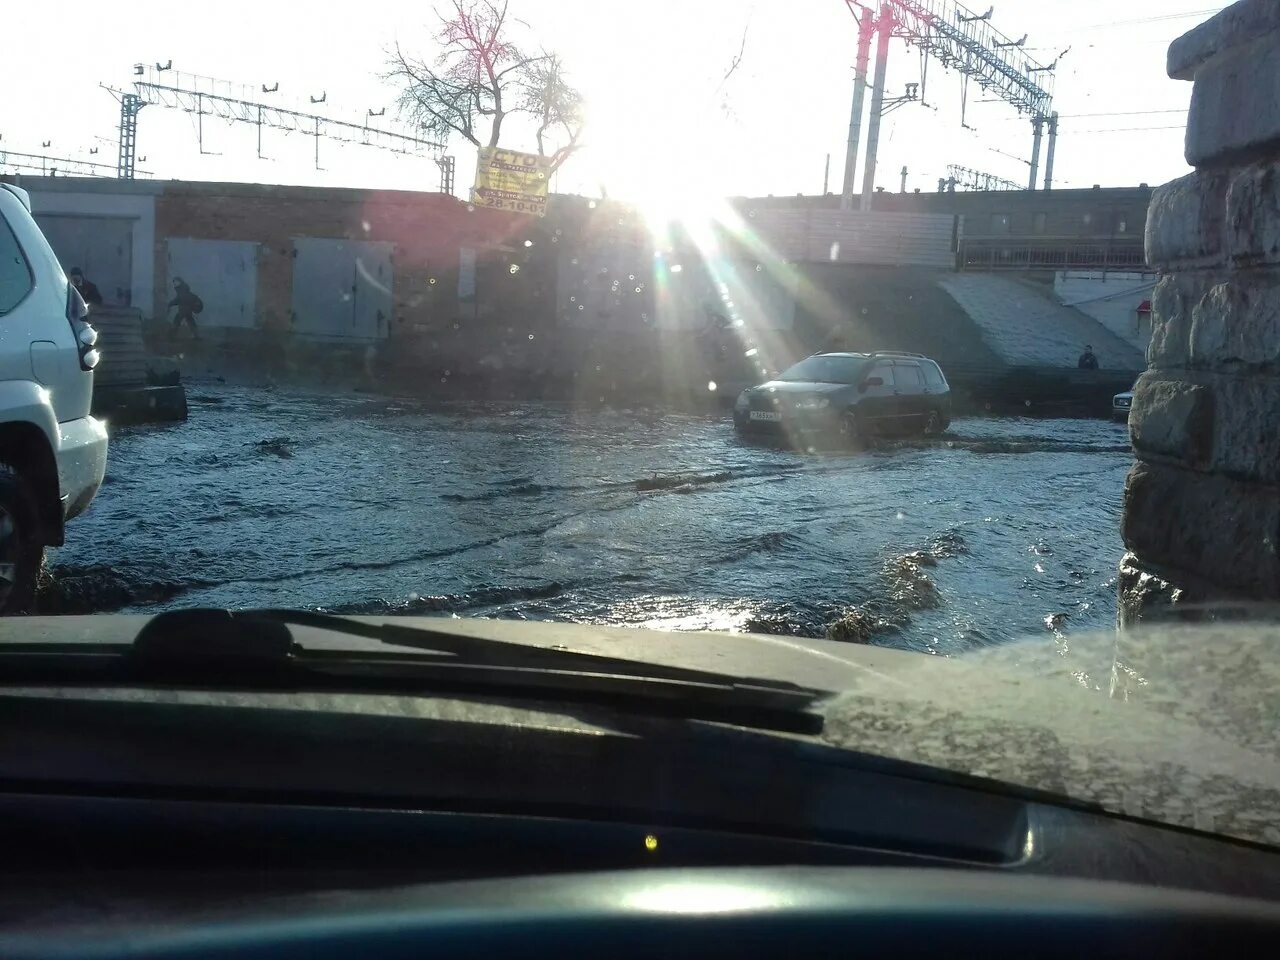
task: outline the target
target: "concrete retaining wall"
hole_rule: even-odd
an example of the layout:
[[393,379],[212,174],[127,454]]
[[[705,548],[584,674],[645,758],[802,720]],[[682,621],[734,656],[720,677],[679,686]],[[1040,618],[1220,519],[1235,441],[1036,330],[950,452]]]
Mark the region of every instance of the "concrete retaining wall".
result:
[[1139,308],[1150,301],[1158,276],[1153,273],[1085,271],[1057,271],[1054,281],[1054,292],[1061,303],[1087,315],[1145,354],[1151,335],[1150,314],[1140,312]]

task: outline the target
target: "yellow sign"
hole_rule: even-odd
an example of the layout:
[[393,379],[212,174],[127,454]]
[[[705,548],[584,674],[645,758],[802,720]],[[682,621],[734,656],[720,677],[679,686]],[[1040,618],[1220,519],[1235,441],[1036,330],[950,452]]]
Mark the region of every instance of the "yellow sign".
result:
[[549,175],[549,163],[546,157],[499,148],[480,148],[477,167],[473,200],[476,205],[487,208],[527,214],[541,217],[546,215]]

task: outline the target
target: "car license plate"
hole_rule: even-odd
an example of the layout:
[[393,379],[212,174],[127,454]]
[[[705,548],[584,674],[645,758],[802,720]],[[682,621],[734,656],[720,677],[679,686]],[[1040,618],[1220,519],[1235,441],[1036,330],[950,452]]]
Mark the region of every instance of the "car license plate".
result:
[[749,419],[755,421],[760,421],[777,422],[781,421],[782,417],[781,413],[770,411],[751,411],[749,415]]

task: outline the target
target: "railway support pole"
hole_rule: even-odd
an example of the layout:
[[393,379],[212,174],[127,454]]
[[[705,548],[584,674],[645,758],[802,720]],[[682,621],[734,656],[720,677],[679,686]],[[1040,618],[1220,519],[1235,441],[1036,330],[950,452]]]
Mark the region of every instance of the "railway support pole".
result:
[[878,144],[883,105],[889,46],[894,21],[891,6],[887,3],[883,3],[876,21],[877,37],[876,65],[872,91],[872,99],[868,129],[868,140],[861,196],[860,210],[870,210],[874,192]]
[[1042,139],[1043,126],[1045,118],[1041,115],[1037,115],[1032,119],[1033,133],[1033,146],[1030,167],[1030,177],[1028,189],[1034,191],[1037,186],[1040,154]]
[[1056,111],[1049,117],[1048,126],[1048,139],[1044,181],[1044,190],[1052,190],[1054,160],[1058,130],[1058,115]]
[[852,209],[857,157],[864,104],[871,39],[875,25],[871,10],[863,6],[861,16],[858,22],[858,43],[855,64],[855,78],[842,190],[841,209]]

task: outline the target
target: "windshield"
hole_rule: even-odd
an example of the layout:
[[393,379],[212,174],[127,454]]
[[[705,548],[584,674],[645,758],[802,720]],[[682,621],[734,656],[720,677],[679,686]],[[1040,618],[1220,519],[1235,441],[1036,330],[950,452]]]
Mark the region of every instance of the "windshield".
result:
[[[283,5],[231,2],[217,10],[131,0],[115,19],[88,5],[19,4],[4,14],[2,177],[30,195],[0,194],[0,534],[0,612],[48,616],[150,614],[200,607],[459,619],[505,630],[632,627],[658,659],[701,630],[736,644],[713,669],[751,677],[783,643],[838,658],[903,652],[932,667],[975,669],[992,661],[1123,710],[1150,673],[1125,657],[1065,670],[1082,639],[1202,617],[1204,607],[1248,613],[1279,598],[1280,394],[1269,372],[1280,347],[1274,315],[1277,145],[1259,102],[1280,20],[1194,0],[969,3],[815,0],[799,15],[783,0],[603,4],[581,0],[455,0],[433,5],[371,0],[337,22]],[[1000,714],[1010,734],[991,751],[1021,751],[1013,705],[967,702],[960,682],[947,710]],[[1239,684],[1231,716],[1274,724],[1271,696]],[[1188,677],[1222,677],[1213,648],[1187,644],[1180,661]],[[1037,772],[1066,793],[1084,772]],[[1173,741],[1149,752],[1153,765],[1190,752]],[[24,639],[24,620],[0,619],[0,640]],[[1278,662],[1274,648],[1256,647],[1257,677]],[[955,764],[1017,781],[1011,766]],[[1219,113],[1188,114],[1194,90]],[[945,732],[953,713],[927,712]]]
[[786,382],[803,382],[853,384],[859,382],[866,365],[866,360],[862,358],[817,356],[808,358],[789,368],[778,376],[778,380]]

